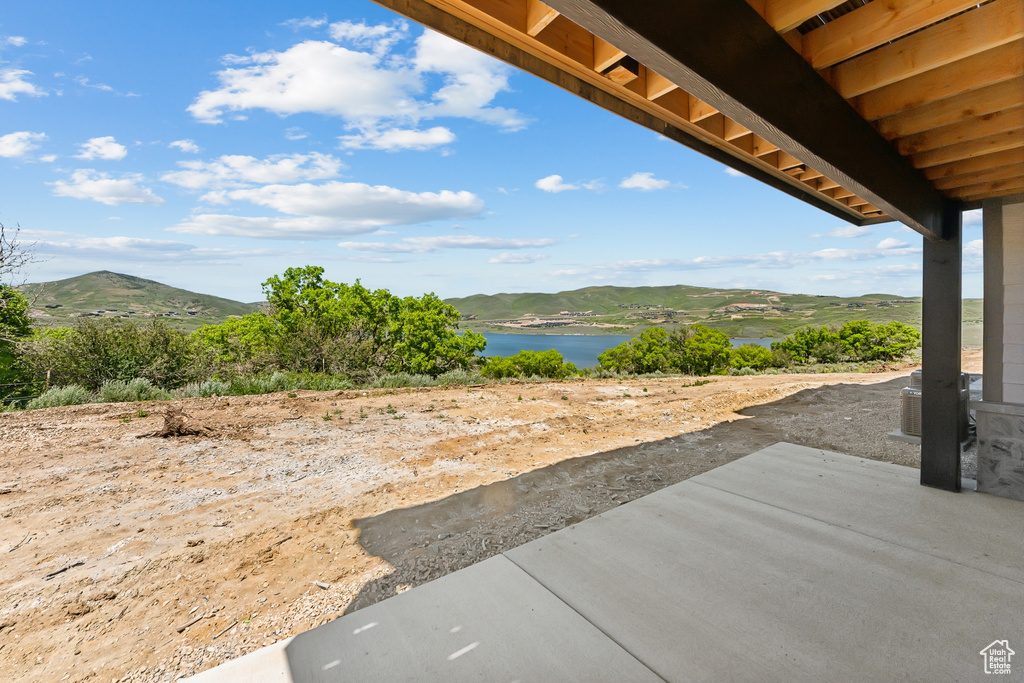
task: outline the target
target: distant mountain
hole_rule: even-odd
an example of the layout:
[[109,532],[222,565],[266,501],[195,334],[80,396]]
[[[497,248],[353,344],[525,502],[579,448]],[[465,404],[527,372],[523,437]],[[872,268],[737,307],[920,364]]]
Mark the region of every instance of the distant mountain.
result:
[[62,280],[25,285],[20,288],[32,302],[33,316],[37,323],[49,326],[67,325],[79,317],[119,317],[134,320],[142,320],[157,316],[177,322],[185,329],[193,329],[203,324],[220,323],[232,316],[241,316],[258,310],[262,304],[240,302],[176,288],[148,279],[106,271],[100,271]]
[[[649,326],[673,327],[698,323],[719,329],[736,338],[781,337],[804,325],[840,325],[850,320],[863,319],[880,322],[895,320],[920,327],[921,299],[881,293],[852,297],[793,294],[766,290],[720,289],[676,285],[659,287],[591,287],[551,294],[535,293],[480,295],[446,300],[464,316],[461,327],[487,333],[634,334]],[[965,320],[974,317],[978,302],[965,301]]]

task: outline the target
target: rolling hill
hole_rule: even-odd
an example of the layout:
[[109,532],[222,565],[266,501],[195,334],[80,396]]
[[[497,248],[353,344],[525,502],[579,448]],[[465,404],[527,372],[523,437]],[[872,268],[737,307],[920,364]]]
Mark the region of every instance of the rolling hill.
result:
[[205,324],[222,322],[231,316],[241,316],[259,309],[260,304],[251,304],[175,288],[152,280],[106,271],[100,271],[57,281],[24,285],[20,288],[32,302],[33,318],[37,323],[48,326],[69,325],[78,317],[117,317],[138,320],[161,316],[189,330]]
[[[765,290],[717,289],[677,285],[657,287],[592,287],[555,293],[506,293],[447,299],[462,315],[461,328],[483,333],[558,334],[635,334],[654,325],[673,328],[683,324],[704,324],[721,330],[735,338],[779,338],[804,325],[840,325],[850,320],[867,319],[876,322],[900,321],[920,328],[921,299],[881,293],[850,297],[792,294]],[[116,317],[137,321],[160,316],[187,331],[259,310],[263,303],[245,303],[171,287],[152,280],[105,271],[100,271],[58,281],[25,285],[21,288],[33,303],[33,317],[38,324],[49,326],[69,325],[81,317]],[[981,344],[981,299],[964,300],[964,344]]]
[[[703,288],[693,286],[677,285],[660,287],[592,287],[550,294],[536,293],[481,295],[446,300],[463,314],[462,327],[485,333],[543,333],[578,334],[635,333],[654,325],[672,328],[684,324],[700,323],[722,330],[732,337],[745,338],[781,337],[804,325],[840,325],[850,320],[867,319],[876,322],[900,321],[920,328],[921,308],[920,298],[906,298],[884,292],[852,297],[794,294],[764,290]],[[964,300],[964,343],[980,344],[981,299]]]

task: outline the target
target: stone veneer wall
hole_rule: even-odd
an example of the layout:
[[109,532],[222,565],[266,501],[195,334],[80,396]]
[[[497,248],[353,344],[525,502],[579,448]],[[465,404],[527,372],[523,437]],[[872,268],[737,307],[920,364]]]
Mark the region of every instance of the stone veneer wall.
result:
[[977,491],[1024,501],[1024,405],[988,402],[974,403],[976,411],[978,440],[978,458]]

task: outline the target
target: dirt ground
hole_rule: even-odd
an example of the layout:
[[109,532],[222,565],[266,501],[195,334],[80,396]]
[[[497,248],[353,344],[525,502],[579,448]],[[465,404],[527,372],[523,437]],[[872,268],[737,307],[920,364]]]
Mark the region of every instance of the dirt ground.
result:
[[[185,400],[167,403],[89,405],[0,415],[0,679],[35,681],[166,681],[188,676],[780,441],[788,441],[916,467],[919,448],[885,438],[898,424],[898,396],[912,365],[885,373],[719,377],[702,386],[687,378],[496,384],[477,387],[321,392]],[[165,412],[180,408],[197,435],[160,438]],[[965,367],[980,372],[980,352],[967,352]]]

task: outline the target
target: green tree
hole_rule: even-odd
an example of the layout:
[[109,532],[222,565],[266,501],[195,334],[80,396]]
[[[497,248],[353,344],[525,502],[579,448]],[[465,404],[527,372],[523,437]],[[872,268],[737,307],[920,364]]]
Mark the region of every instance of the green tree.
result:
[[730,340],[724,332],[701,325],[695,325],[690,328],[690,334],[682,344],[682,350],[676,361],[676,367],[686,373],[698,375],[707,375],[723,371],[729,367],[732,356],[732,348]]
[[129,381],[136,378],[146,378],[159,387],[174,388],[201,377],[203,368],[197,363],[190,337],[157,318],[144,324],[114,319],[83,319],[73,327],[38,331],[29,341],[19,344],[18,360],[37,382],[45,381],[49,373],[50,385],[77,384],[96,391],[107,380]]
[[776,358],[772,351],[762,346],[750,343],[741,346],[733,350],[731,360],[731,366],[738,369],[749,368],[760,371],[773,366],[776,362]]
[[652,373],[671,369],[671,352],[668,333],[664,328],[653,327],[643,331],[640,335],[598,355],[599,368],[618,372],[636,374]]
[[808,326],[799,329],[781,341],[772,343],[772,350],[786,353],[796,363],[807,363],[814,362],[831,363],[838,362],[844,349],[839,335],[836,331],[825,326],[816,327]]
[[563,356],[555,348],[543,351],[534,351],[524,350],[512,356],[504,357],[499,356],[487,358],[480,372],[486,377],[497,379],[516,377],[541,377],[557,379],[562,379],[577,374],[578,370],[573,363],[565,361]]
[[896,360],[903,357],[912,350],[920,346],[921,335],[915,328],[897,321],[892,321],[885,324],[876,326],[872,340],[870,352],[871,359],[884,360]]

